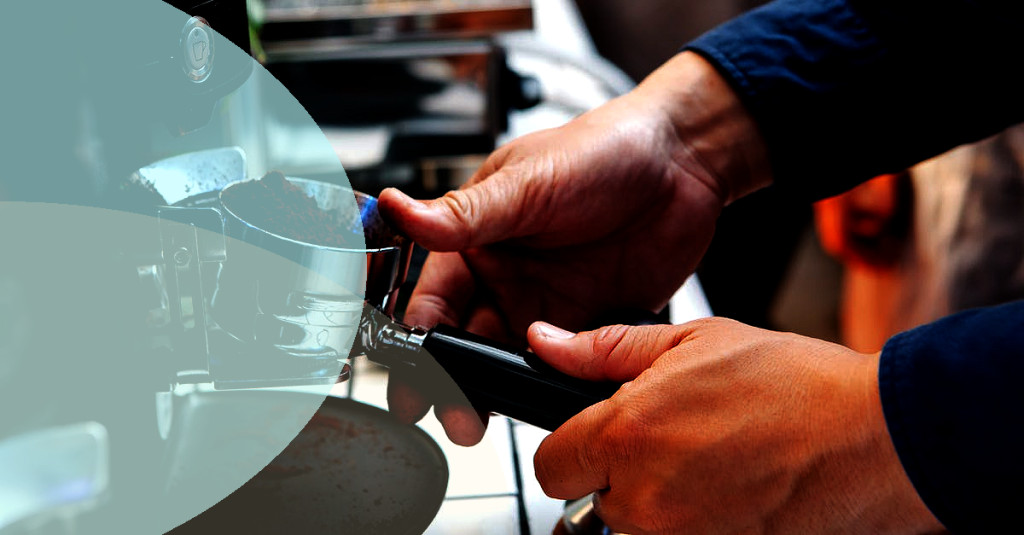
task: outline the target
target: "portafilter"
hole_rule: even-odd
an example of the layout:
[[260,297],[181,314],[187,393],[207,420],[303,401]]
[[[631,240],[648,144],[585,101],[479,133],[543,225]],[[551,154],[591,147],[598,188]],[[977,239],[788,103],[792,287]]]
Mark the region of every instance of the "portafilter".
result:
[[[337,304],[344,304],[333,317],[339,321],[337,328],[345,330],[360,324],[352,351],[355,355],[364,354],[372,361],[390,368],[400,367],[416,371],[413,376],[426,380],[444,380],[437,373],[447,374],[476,409],[495,412],[551,431],[585,408],[612,395],[620,385],[585,381],[558,372],[530,352],[506,345],[445,325],[439,325],[427,330],[401,324],[394,319],[394,293],[406,277],[412,242],[390,228],[377,212],[374,198],[355,192],[359,202],[361,223],[366,237],[366,249],[359,254],[367,254],[366,300],[369,305],[359,317],[352,313],[351,300],[344,296],[333,296],[329,290],[311,290],[307,283],[299,294],[308,301],[305,307],[328,309]],[[288,245],[305,248],[304,253],[288,255],[319,272],[344,273],[332,265],[331,255],[342,255],[337,261],[339,266],[352,266],[351,250],[324,248],[277,236],[238,216],[232,209],[232,191],[239,184],[231,184],[220,195],[226,213],[242,227],[233,233],[230,222],[226,229],[229,236],[255,232],[274,239],[273,248]],[[304,179],[288,179],[318,202],[319,207],[329,210],[335,205],[333,199],[354,193],[342,187]],[[272,282],[294,292],[302,284],[279,280]],[[222,274],[221,286],[231,283],[229,271]],[[295,325],[309,331],[311,324],[305,319]],[[215,302],[214,313],[219,322],[223,320]]]
[[[174,383],[212,382],[217,389],[332,383],[349,378],[348,359],[359,354],[391,369],[404,368],[408,375],[438,385],[454,384],[477,410],[495,412],[551,431],[590,405],[610,397],[620,385],[583,381],[558,372],[529,352],[442,324],[427,330],[402,324],[394,319],[397,293],[406,278],[414,243],[390,228],[380,216],[374,198],[339,185],[288,176],[287,183],[315,201],[318,208],[339,220],[340,241],[325,245],[268,226],[243,211],[234,194],[253,181],[240,179],[236,151],[219,151],[235,179],[202,186],[199,196],[162,189],[163,174],[176,177],[179,157],[156,166],[162,173],[142,173],[173,205],[158,209],[162,263],[139,267],[139,274],[157,293],[149,315],[158,319],[155,340],[170,339],[168,351],[174,355]],[[206,166],[212,158],[205,153],[200,159]],[[190,175],[205,176],[188,166]]]

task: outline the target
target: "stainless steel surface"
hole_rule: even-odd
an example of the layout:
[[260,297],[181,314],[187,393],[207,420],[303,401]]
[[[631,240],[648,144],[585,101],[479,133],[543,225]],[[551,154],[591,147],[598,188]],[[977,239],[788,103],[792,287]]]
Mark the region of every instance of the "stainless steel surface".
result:
[[[496,140],[507,128],[509,110],[524,105],[522,88],[529,85],[506,66],[504,51],[489,40],[455,40],[424,43],[391,43],[357,47],[332,47],[272,56],[267,68],[302,102],[311,115],[338,144],[340,156],[353,186],[371,193],[396,174],[383,169],[404,166],[412,172],[428,159],[437,168],[450,167],[458,157],[489,154],[495,147]],[[374,176],[364,181],[365,170],[374,170]]]
[[[329,247],[303,242],[268,232],[243,219],[227,199],[232,189],[241,187],[243,183],[237,182],[225,187],[219,195],[225,220],[225,235],[263,250],[272,252],[290,260],[295,264],[295,269],[287,274],[278,272],[259,274],[258,258],[230,258],[226,261],[235,264],[254,275],[261,283],[260,292],[291,293],[330,297],[345,300],[360,299],[366,279],[367,253],[380,254],[397,253],[399,247],[388,247],[367,251],[362,231],[357,222],[350,235],[344,237],[345,247]],[[355,195],[351,190],[332,184],[296,178],[287,178],[290,183],[315,199],[320,209],[336,216],[342,221],[359,221],[359,208]],[[230,282],[228,273],[222,273],[221,282]]]
[[188,79],[195,83],[201,83],[208,79],[213,70],[215,55],[215,36],[207,21],[201,17],[191,17],[186,23],[183,29],[181,41],[182,67]]
[[302,178],[287,179],[316,201],[319,208],[352,223],[351,236],[344,236],[341,247],[318,246],[268,232],[241,218],[224,194],[242,186],[246,166],[244,154],[236,147],[180,155],[147,166],[132,175],[130,183],[177,205],[157,208],[158,227],[151,253],[137,268],[141,285],[152,295],[145,313],[152,331],[153,346],[172,359],[170,384],[215,383],[219,389],[330,383],[347,378],[349,357],[366,304],[392,315],[399,287],[406,278],[413,244],[383,229],[386,225],[376,211],[376,199],[341,186]]
[[[264,20],[258,32],[268,70],[290,90],[336,143],[340,157],[353,187],[376,195],[385,184],[420,189],[426,194],[438,194],[458,186],[480,163],[475,160],[494,151],[499,137],[507,131],[509,111],[535,106],[539,92],[537,81],[520,76],[508,67],[504,50],[494,42],[499,34],[533,28],[534,3],[527,0],[265,0]],[[360,150],[346,149],[356,143]]]
[[[346,358],[353,342],[362,312],[364,299],[371,305],[386,310],[393,306],[393,297],[404,278],[411,245],[399,240],[385,246],[366,249],[364,235],[370,235],[375,229],[354,228],[352,248],[327,247],[305,243],[270,233],[241,219],[226,200],[232,188],[241,187],[241,182],[226,186],[220,196],[227,222],[225,228],[226,234],[256,248],[243,247],[229,252],[218,282],[218,295],[213,304],[215,320],[241,340],[273,345],[291,355]],[[372,197],[336,185],[290,177],[288,181],[316,200],[322,210],[335,213],[343,220],[358,220],[361,213],[375,214]],[[260,260],[265,251],[271,251],[293,261],[292,268],[270,267]],[[384,225],[378,216],[369,216],[366,224]]]
[[[422,533],[434,518],[444,498],[449,474],[446,460],[438,444],[419,428],[398,423],[386,411],[350,400],[328,397],[314,416],[287,448],[251,480],[220,503],[172,532],[177,535],[207,533],[300,533],[304,534],[359,533],[412,535]],[[304,394],[281,392],[254,396],[244,392],[194,394],[189,398],[190,430],[200,430],[204,412],[218,411],[223,404],[256,403],[273,414],[276,402]],[[180,436],[183,443],[174,445],[175,454],[188,458],[188,451],[210,451],[209,442],[221,440],[233,441],[258,439],[251,427],[243,423],[237,430],[214,429],[214,436],[193,432]],[[178,470],[193,470],[204,466],[179,465]]]
[[8,533],[7,529],[15,530],[22,526],[28,529],[54,522],[70,527],[74,525],[75,517],[99,505],[107,494],[110,478],[108,433],[104,426],[94,421],[32,431],[0,440],[0,467],[4,468],[0,483],[0,532]]
[[283,49],[309,47],[343,47],[361,43],[484,37],[500,32],[529,29],[534,26],[531,0],[265,0],[263,22],[260,36],[267,53],[272,55]]
[[[341,220],[355,220],[357,225],[366,224],[366,228],[353,228],[350,247],[327,247],[301,242],[266,232],[242,218],[223,200],[232,188],[240,188],[240,183],[229,184],[220,194],[226,219],[225,232],[229,236],[291,258],[296,264],[296,271],[290,274],[273,273],[260,276],[259,266],[241,258],[237,262],[245,272],[242,276],[262,280],[260,291],[282,296],[285,301],[308,297],[313,301],[357,301],[361,304],[362,299],[388,313],[393,305],[393,296],[406,275],[412,244],[396,236],[387,244],[367,244],[367,236],[386,234],[380,229],[386,225],[377,212],[375,198],[328,183],[302,178],[288,177],[289,181],[315,200],[320,209],[337,214]],[[231,274],[221,274],[221,284],[231,284]]]
[[[367,323],[361,334],[361,343],[366,350],[376,352],[394,349],[401,353],[406,352],[414,355],[422,350],[423,343],[427,333],[421,329],[405,326],[378,315],[368,314],[364,319]],[[414,356],[408,360],[402,359],[405,364],[415,366],[418,359]]]
[[226,147],[187,153],[158,161],[141,168],[129,177],[128,183],[158,193],[166,205],[174,205],[190,197],[205,193],[218,191],[230,183],[246,179],[246,170],[245,155],[239,147]]
[[554,532],[569,535],[624,535],[613,531],[605,525],[595,512],[592,494],[567,503],[559,528]]

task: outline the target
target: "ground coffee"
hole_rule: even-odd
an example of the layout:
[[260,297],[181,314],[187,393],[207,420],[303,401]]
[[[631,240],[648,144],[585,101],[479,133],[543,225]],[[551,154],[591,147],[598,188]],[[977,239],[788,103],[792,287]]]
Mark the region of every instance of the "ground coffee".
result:
[[273,170],[260,179],[241,183],[225,190],[222,200],[236,215],[251,225],[276,235],[310,244],[329,247],[351,247],[353,243],[352,233],[360,230],[358,213],[349,218],[321,209],[314,198],[306,194],[302,189],[288,181],[282,173]]

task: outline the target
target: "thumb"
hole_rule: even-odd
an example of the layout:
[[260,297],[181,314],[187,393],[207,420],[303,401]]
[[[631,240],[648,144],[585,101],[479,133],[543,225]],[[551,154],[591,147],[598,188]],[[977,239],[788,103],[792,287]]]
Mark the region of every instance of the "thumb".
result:
[[459,251],[524,235],[524,215],[521,209],[523,192],[517,187],[517,183],[501,173],[496,173],[487,179],[467,188],[449,192],[439,199],[427,201],[416,201],[395,188],[388,188],[381,193],[378,205],[383,216],[402,233],[426,249],[433,251]]
[[674,325],[627,326],[616,325],[574,334],[543,322],[534,322],[527,333],[530,346],[539,357],[559,371],[585,380],[625,382],[634,379],[653,364],[662,354],[680,344],[687,336],[688,330]]

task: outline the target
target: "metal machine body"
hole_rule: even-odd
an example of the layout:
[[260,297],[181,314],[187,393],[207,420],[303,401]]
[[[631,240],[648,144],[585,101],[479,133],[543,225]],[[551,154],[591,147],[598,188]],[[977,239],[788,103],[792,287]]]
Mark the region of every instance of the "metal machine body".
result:
[[[257,69],[249,51],[249,31],[245,0],[174,0],[171,5],[155,0],[52,1],[5,5],[10,24],[0,37],[9,57],[4,70],[10,75],[0,107],[4,142],[0,148],[0,200],[4,231],[0,236],[5,257],[0,273],[0,406],[0,534],[145,532],[174,522],[190,511],[167,504],[163,486],[167,437],[173,435],[168,376],[167,349],[186,342],[167,325],[193,327],[204,309],[192,307],[192,288],[214,275],[222,243],[193,228],[191,236],[175,233],[171,211],[156,215],[161,196],[152,190],[121,188],[131,171],[187,147],[222,146],[232,119],[223,117]],[[171,302],[163,290],[171,280],[186,298]],[[179,354],[203,355],[201,343]],[[228,172],[244,177],[246,170],[229,166]],[[162,239],[168,244],[168,262],[163,262]]]
[[[359,150],[338,150],[353,187],[374,195],[385,185],[399,185],[412,192],[439,193],[463,183],[476,168],[481,158],[493,151],[500,136],[507,131],[509,113],[536,105],[541,97],[538,82],[511,69],[504,49],[495,38],[498,34],[533,28],[533,8],[530,0],[471,0],[457,3],[433,0],[394,1],[386,0],[265,0],[257,36],[267,69],[282,81],[339,146],[358,146]],[[298,174],[315,179],[315,168]]]

